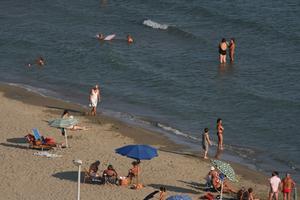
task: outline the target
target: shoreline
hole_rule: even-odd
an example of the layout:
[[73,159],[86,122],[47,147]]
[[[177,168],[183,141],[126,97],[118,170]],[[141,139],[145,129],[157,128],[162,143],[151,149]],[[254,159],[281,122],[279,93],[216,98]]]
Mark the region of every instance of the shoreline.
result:
[[[19,101],[26,104],[44,108],[46,109],[44,112],[47,114],[55,115],[59,116],[64,109],[69,109],[73,115],[85,118],[90,124],[97,125],[106,126],[111,123],[110,131],[111,130],[114,132],[120,133],[123,137],[127,138],[131,138],[135,143],[144,143],[158,147],[160,151],[189,158],[198,162],[202,162],[209,166],[209,161],[203,159],[195,152],[185,152],[186,147],[182,145],[177,144],[171,141],[167,136],[161,135],[152,131],[146,130],[140,127],[133,126],[114,118],[107,116],[101,114],[96,117],[89,116],[85,115],[88,110],[80,105],[73,103],[64,101],[49,97],[45,97],[41,95],[24,89],[16,86],[7,85],[0,83],[0,92],[2,92],[6,98]],[[241,179],[247,180],[254,184],[253,187],[261,187],[267,184],[268,177],[264,174],[258,171],[253,170],[241,164],[230,162]],[[267,195],[267,191],[265,191],[265,195]]]

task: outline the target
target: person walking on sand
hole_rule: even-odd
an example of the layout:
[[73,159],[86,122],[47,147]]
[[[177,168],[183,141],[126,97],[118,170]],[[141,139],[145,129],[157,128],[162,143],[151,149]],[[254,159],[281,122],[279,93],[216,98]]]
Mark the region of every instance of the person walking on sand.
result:
[[227,46],[226,40],[224,37],[219,44],[219,48],[220,62],[222,64],[226,63],[226,53],[228,45]]
[[281,183],[283,195],[283,199],[286,200],[291,200],[291,196],[292,190],[295,186],[296,185],[292,178],[291,177],[289,173],[287,173],[285,178],[282,179]]
[[235,39],[233,38],[231,38],[229,45],[229,52],[230,62],[233,62],[234,60],[235,46],[236,46],[235,43]]
[[99,101],[100,103],[100,89],[98,85],[95,85],[95,87],[91,89],[90,96],[89,95],[90,107],[92,108],[91,110],[91,114],[92,116],[96,116],[97,105]]
[[272,200],[273,198],[273,196],[275,196],[275,200],[278,200],[279,187],[281,182],[281,179],[277,176],[279,175],[277,171],[273,171],[272,173],[272,177],[269,180],[270,187],[269,194],[269,200]]
[[209,147],[210,145],[211,147],[211,142],[209,136],[209,130],[210,129],[206,128],[205,127],[204,132],[202,135],[202,147],[204,151],[204,159],[208,159],[207,155]]
[[223,134],[224,128],[222,124],[222,120],[223,119],[219,118],[217,120],[217,125],[216,129],[217,128],[218,144],[218,149],[223,150]]

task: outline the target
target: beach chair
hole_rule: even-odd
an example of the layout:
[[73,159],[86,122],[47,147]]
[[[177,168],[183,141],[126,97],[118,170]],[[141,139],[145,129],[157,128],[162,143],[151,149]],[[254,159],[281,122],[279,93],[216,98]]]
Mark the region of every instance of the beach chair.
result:
[[84,171],[84,178],[83,183],[86,183],[88,181],[90,184],[92,181],[92,177],[89,172],[89,169],[88,171],[85,167],[83,171]]
[[43,137],[40,134],[38,130],[39,129],[33,128],[32,131],[33,135],[29,134],[25,136],[25,138],[29,145],[28,147],[30,148],[42,150],[49,150],[56,146],[56,144],[46,144]]
[[33,128],[32,131],[33,134],[36,141],[43,141],[43,139],[39,132],[37,128]]

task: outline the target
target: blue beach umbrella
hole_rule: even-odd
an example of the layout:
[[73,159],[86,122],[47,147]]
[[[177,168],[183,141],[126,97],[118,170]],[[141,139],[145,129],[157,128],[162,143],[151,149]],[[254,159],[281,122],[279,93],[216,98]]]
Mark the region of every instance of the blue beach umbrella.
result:
[[[148,145],[129,145],[122,147],[115,150],[115,152],[123,156],[124,156],[138,160],[149,160],[153,158],[158,156],[157,151],[157,149],[152,147]],[[138,186],[138,175],[136,181]]]
[[166,199],[167,200],[192,200],[192,198],[187,195],[173,195],[175,196],[171,196]]
[[138,160],[149,160],[153,158],[158,156],[157,151],[157,149],[152,147],[148,145],[129,145],[122,147],[115,150],[115,152],[123,156],[124,156]]

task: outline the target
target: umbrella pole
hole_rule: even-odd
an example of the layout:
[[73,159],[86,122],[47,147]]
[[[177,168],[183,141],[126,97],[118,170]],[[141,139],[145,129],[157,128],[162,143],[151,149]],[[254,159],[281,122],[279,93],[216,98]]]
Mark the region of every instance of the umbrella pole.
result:
[[139,163],[137,166],[137,178],[136,183],[138,187],[138,182],[139,170]]
[[65,130],[64,128],[65,136],[65,143],[67,149],[68,147],[67,134],[66,128]]
[[221,181],[221,189],[220,200],[222,200],[223,194],[223,181]]

